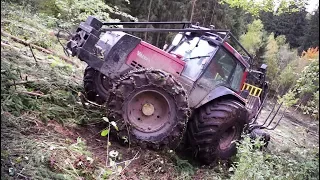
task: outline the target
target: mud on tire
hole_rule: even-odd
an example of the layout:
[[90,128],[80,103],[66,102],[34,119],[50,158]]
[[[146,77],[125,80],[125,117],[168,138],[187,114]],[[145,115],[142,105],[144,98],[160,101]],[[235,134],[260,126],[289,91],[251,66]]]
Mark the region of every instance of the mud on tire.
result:
[[109,90],[111,90],[112,86],[112,85],[109,78],[100,73],[100,72],[89,66],[87,66],[84,73],[83,84],[84,82],[84,92],[87,99],[91,101],[95,102],[99,104],[103,104],[106,100],[107,99],[109,94]]
[[120,140],[127,139],[131,144],[156,149],[170,148],[175,149],[179,144],[185,131],[190,112],[186,92],[182,86],[171,75],[159,70],[136,70],[131,72],[130,72],[118,81],[114,87],[114,96],[109,105],[111,112],[115,119],[119,118],[117,124],[119,129],[118,136]]
[[188,123],[188,140],[192,147],[197,159],[207,164],[213,163],[212,162],[217,159],[228,159],[236,154],[236,146],[235,141],[240,139],[242,131],[248,115],[244,105],[237,101],[228,99],[221,99],[212,102],[201,107],[194,113],[193,118],[190,119]]

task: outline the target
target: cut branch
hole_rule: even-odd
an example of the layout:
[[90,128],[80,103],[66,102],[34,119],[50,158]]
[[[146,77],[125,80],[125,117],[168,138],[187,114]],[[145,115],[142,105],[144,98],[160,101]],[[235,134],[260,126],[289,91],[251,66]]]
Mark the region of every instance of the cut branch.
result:
[[23,81],[11,83],[7,84],[7,86],[20,85],[29,83],[39,81],[37,80],[30,80],[28,81]]
[[33,96],[38,96],[42,97],[46,95],[34,92],[23,91],[19,91],[19,93],[24,94],[30,95]]
[[38,63],[36,58],[33,52],[31,45],[29,43],[29,47],[31,52],[36,64],[37,67],[38,65]]

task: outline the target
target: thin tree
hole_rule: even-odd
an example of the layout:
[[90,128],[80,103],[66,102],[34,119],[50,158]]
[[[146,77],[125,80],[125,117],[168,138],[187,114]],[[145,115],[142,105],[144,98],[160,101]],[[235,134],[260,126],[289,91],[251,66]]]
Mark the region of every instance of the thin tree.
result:
[[[147,21],[151,20],[150,19],[151,9],[152,1],[154,0],[150,0],[149,7],[148,8],[148,12]],[[147,32],[145,32],[144,37],[145,42],[147,38]]]
[[190,17],[190,21],[191,23],[193,18],[195,5],[197,0],[193,0],[192,5],[191,15]]

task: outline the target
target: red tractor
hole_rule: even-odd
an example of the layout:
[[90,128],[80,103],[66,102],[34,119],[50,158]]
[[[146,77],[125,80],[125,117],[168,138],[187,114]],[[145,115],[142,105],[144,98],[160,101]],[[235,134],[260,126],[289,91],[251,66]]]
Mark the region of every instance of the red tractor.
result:
[[[89,64],[84,73],[84,83],[85,95],[88,100],[101,104],[106,104],[109,116],[117,120],[119,130],[117,134],[120,139],[129,140],[130,144],[135,144],[156,149],[168,148],[175,149],[179,144],[184,135],[197,157],[205,162],[211,162],[217,158],[227,159],[236,153],[235,141],[240,139],[242,132],[247,129],[251,132],[255,129],[261,129],[261,126],[255,124],[256,118],[260,111],[267,92],[266,88],[265,75],[266,66],[262,65],[260,71],[250,70],[251,56],[234,37],[230,31],[204,28],[184,22],[134,22],[104,23],[95,18],[90,16],[86,21],[81,23],[76,32],[67,45],[68,52]],[[171,44],[162,50],[126,32],[178,32]],[[120,25],[136,24],[183,24],[184,28],[180,29],[114,28],[103,28],[104,25]],[[228,43],[231,39],[247,56],[243,56]]]

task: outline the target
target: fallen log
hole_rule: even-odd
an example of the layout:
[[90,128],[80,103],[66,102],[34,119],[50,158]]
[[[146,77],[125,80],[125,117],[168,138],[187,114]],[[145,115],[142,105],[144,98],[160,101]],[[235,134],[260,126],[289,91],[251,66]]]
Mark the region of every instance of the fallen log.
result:
[[66,62],[71,64],[77,67],[78,67],[80,66],[75,63],[70,59],[64,56],[60,55],[55,52],[51,50],[46,49],[36,45],[29,43],[14,36],[1,30],[1,34],[10,38],[13,40],[26,46],[31,46],[31,47],[43,52],[47,54],[55,55],[56,56],[62,59]]
[[67,33],[65,33],[60,31],[59,33],[59,31],[55,32],[57,31],[53,31],[49,33],[52,37],[53,36],[64,39],[64,40],[68,40],[72,37]]

